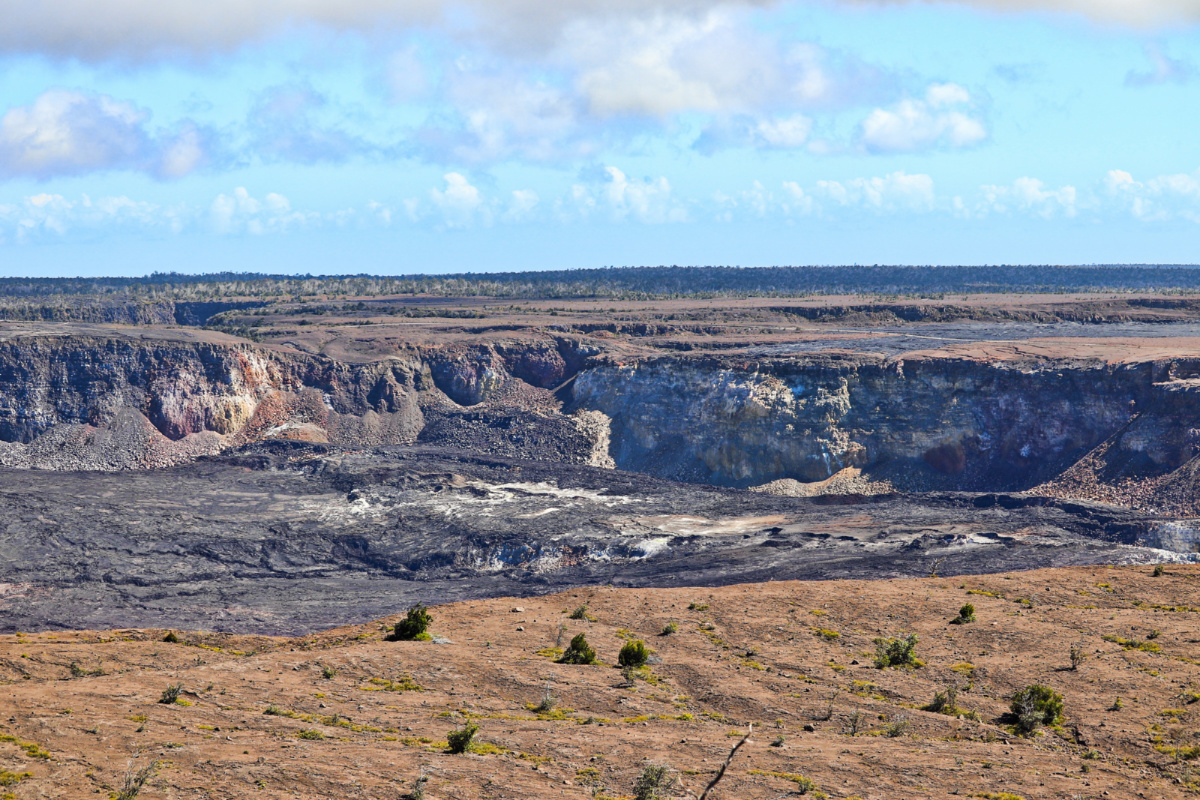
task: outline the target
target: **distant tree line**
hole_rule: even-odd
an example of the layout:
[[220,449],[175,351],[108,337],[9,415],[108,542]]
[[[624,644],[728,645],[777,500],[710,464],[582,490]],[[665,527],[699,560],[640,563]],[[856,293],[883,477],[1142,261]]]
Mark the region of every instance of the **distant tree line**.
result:
[[164,273],[125,278],[0,278],[0,297],[12,302],[24,298],[71,306],[70,297],[86,296],[113,301],[212,301],[235,298],[294,300],[309,297],[373,297],[394,295],[471,296],[518,299],[604,299],[705,298],[849,294],[880,295],[921,295],[1029,292],[1034,293],[1097,291],[1200,291],[1200,265],[1133,265],[1041,266],[805,266],[793,267],[663,266],[444,275],[370,276],[281,275],[225,272],[199,275]]

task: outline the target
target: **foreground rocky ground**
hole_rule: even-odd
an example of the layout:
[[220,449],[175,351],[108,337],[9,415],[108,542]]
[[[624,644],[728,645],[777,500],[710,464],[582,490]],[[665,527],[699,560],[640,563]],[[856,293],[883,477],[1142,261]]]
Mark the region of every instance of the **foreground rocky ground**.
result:
[[[433,642],[387,642],[383,636],[398,616],[294,639],[179,632],[173,644],[162,629],[0,635],[0,794],[13,799],[111,796],[128,770],[158,763],[140,798],[398,798],[410,793],[424,774],[426,798],[628,797],[647,763],[668,764],[685,787],[698,794],[751,724],[754,732],[710,798],[765,798],[800,795],[886,799],[960,796],[1022,798],[1187,797],[1200,788],[1192,760],[1200,754],[1200,649],[1195,602],[1200,566],[1169,565],[1160,577],[1149,567],[1087,567],[946,579],[758,583],[714,589],[578,589],[534,599],[489,599],[433,608]],[[1037,681],[1065,695],[1064,722],[1027,739],[1013,734],[1007,714],[1012,692]],[[872,665],[873,638],[916,632],[920,669],[877,669]],[[629,684],[613,665],[623,641],[646,639],[659,659]],[[553,647],[581,631],[596,648],[603,666],[555,664]],[[447,733],[469,722],[480,725],[478,752],[458,756],[446,752]],[[959,686],[957,715],[922,711],[938,691]],[[975,623],[948,625],[965,601],[976,606]],[[1069,650],[1077,643],[1088,658],[1070,670]],[[177,702],[159,702],[169,685],[183,686]]]

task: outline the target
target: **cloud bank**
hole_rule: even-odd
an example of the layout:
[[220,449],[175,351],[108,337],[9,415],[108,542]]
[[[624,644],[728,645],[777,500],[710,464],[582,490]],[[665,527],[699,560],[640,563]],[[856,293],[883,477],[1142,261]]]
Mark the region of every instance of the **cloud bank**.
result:
[[[715,9],[764,7],[783,3],[764,0],[560,0],[280,0],[108,0],[102,4],[91,0],[9,0],[5,5],[5,23],[0,29],[0,51],[34,53],[91,60],[198,56],[227,51],[300,27],[366,33],[379,31],[437,27],[470,38],[486,37],[505,46],[549,48],[563,31],[577,21],[636,17],[647,19],[658,13],[701,16]],[[960,5],[1004,12],[1068,13],[1110,24],[1149,27],[1200,21],[1200,0],[956,0]],[[887,4],[896,0],[839,0],[848,4]]]

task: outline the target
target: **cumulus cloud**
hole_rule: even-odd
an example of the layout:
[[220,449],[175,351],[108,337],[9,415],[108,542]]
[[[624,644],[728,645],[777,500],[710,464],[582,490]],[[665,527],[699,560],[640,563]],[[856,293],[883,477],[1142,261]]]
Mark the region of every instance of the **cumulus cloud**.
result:
[[723,7],[700,16],[654,15],[600,24],[576,24],[565,29],[561,50],[578,67],[577,88],[587,103],[589,111],[599,117],[628,116],[662,117],[686,111],[730,115],[850,104],[872,94],[885,79],[881,72],[846,56],[832,53],[811,44],[788,45],[752,27],[742,15]]
[[185,208],[138,201],[125,196],[111,196],[95,198],[83,194],[79,199],[70,199],[60,194],[41,193],[25,197],[16,203],[0,203],[0,243],[14,242],[20,245],[46,239],[60,239],[76,231],[92,234],[124,229],[155,230],[178,232],[187,224],[189,214]]
[[926,174],[907,174],[901,170],[881,177],[859,178],[844,182],[834,181],[819,181],[816,186],[817,195],[833,206],[857,206],[881,212],[907,211],[920,212],[932,210],[935,202],[934,185],[932,178]]
[[452,172],[444,175],[445,189],[430,189],[430,197],[434,205],[441,213],[447,227],[467,227],[479,220],[488,224],[491,220],[490,211],[485,205],[480,190],[459,173]]
[[962,148],[979,143],[987,137],[986,129],[981,121],[962,108],[970,102],[970,94],[962,87],[951,83],[930,85],[923,100],[905,99],[887,109],[879,108],[872,111],[863,122],[861,128],[861,141],[869,152],[912,152],[938,147]]
[[1166,55],[1158,44],[1151,44],[1146,46],[1146,54],[1151,63],[1151,69],[1147,71],[1141,71],[1131,70],[1126,76],[1125,83],[1129,86],[1143,86],[1170,83],[1183,83],[1189,80],[1195,73],[1195,69],[1189,62],[1172,58]]
[[631,217],[645,223],[685,222],[688,218],[686,209],[673,202],[670,183],[665,176],[654,179],[631,180],[618,167],[610,166],[605,170],[610,178],[603,192],[613,217],[619,221]]
[[1145,181],[1135,180],[1131,173],[1121,170],[1110,170],[1106,177],[1105,184],[1108,194],[1136,218],[1147,221],[1163,221],[1179,218],[1200,223],[1200,170],[1191,174],[1178,174],[1158,176]]
[[146,129],[148,114],[129,103],[108,96],[53,88],[37,97],[31,105],[9,109],[0,119],[0,175],[41,179],[113,169],[139,170],[165,178],[178,178],[191,172],[208,159],[212,148],[211,136],[193,123],[183,122],[176,131],[152,136]]
[[1033,214],[1046,219],[1052,219],[1060,216],[1073,217],[1077,214],[1078,193],[1075,187],[1068,185],[1055,189],[1048,188],[1041,180],[1027,176],[1019,178],[1009,185],[986,185],[981,188],[983,199],[980,213],[1010,213],[1014,211]]
[[716,121],[704,129],[692,147],[707,155],[727,147],[751,147],[761,149],[796,149],[807,145],[814,124],[812,118],[803,114],[794,114],[785,116],[757,119],[745,116]]
[[275,193],[267,193],[263,199],[254,198],[244,187],[238,187],[230,194],[219,194],[214,200],[209,210],[212,227],[219,234],[234,234],[247,233],[253,235],[284,232],[290,229],[318,222],[322,219],[318,213],[292,210],[290,201],[285,196]]

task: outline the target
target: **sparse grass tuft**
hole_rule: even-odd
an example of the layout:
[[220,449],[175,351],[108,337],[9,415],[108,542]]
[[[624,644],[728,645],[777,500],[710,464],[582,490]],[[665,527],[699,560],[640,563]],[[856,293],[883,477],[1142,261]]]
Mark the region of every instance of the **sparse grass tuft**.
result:
[[156,760],[139,770],[135,770],[131,764],[125,775],[122,787],[114,796],[114,800],[134,800],[144,786],[154,775],[161,765],[160,761]]

